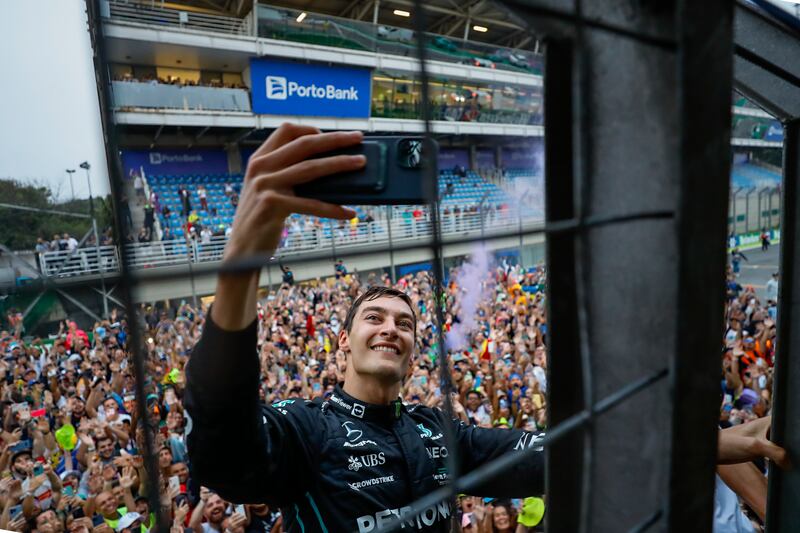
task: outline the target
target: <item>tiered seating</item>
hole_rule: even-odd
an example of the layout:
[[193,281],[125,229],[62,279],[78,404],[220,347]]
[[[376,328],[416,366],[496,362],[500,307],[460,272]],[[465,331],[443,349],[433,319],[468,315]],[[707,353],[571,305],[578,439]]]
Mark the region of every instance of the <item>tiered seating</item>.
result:
[[[215,229],[221,224],[227,226],[232,224],[234,211],[229,198],[224,194],[225,183],[230,183],[239,195],[241,191],[243,174],[208,174],[206,175],[152,175],[147,177],[148,183],[158,196],[160,204],[169,206],[171,213],[168,218],[158,213],[162,228],[169,227],[175,237],[182,237],[184,233],[179,190],[183,185],[191,194],[191,207],[199,215],[201,225],[209,225]],[[451,208],[457,205],[462,208],[478,205],[486,192],[488,192],[487,202],[496,206],[513,204],[512,199],[502,188],[481,178],[476,171],[467,171],[467,176],[461,179],[450,170],[444,170],[440,172],[438,183],[441,192],[445,192],[448,182],[453,184],[453,192],[442,199],[442,206]],[[199,184],[204,184],[207,191],[208,211],[202,209],[197,192]],[[507,171],[507,175],[510,179],[519,178],[532,178],[529,170],[512,169]],[[302,222],[305,217],[298,215],[291,215],[287,225],[291,227],[294,220]],[[366,215],[366,209],[358,206],[353,206],[361,220]],[[331,230],[331,224],[323,223],[322,232],[327,236]],[[216,215],[210,210],[216,208]],[[374,231],[382,231],[379,227]]]
[[478,205],[486,192],[488,192],[487,203],[498,207],[505,205],[511,208],[514,212],[520,211],[523,216],[543,216],[543,180],[530,169],[507,169],[502,180],[497,184],[489,182],[483,179],[474,171],[467,171],[467,176],[461,180],[451,170],[441,171],[439,181],[439,189],[445,192],[448,181],[454,185],[454,192],[444,197],[442,204],[445,208],[457,205],[462,208]]
[[509,203],[510,199],[504,191],[496,185],[489,183],[484,180],[474,171],[467,171],[467,176],[463,178],[459,178],[452,170],[440,170],[438,187],[441,192],[445,192],[448,182],[452,183],[454,192],[445,196],[441,202],[443,206],[467,206],[478,205],[486,192],[490,193],[486,202],[497,205]]
[[742,187],[746,188],[757,187],[755,188],[773,187],[778,186],[781,181],[781,176],[777,173],[760,166],[747,163],[743,164],[735,165],[732,170],[732,184],[734,188]]
[[[199,215],[201,224],[216,228],[221,224],[227,226],[232,224],[234,211],[229,198],[224,194],[225,184],[230,183],[236,192],[240,195],[243,178],[243,174],[209,174],[205,175],[152,175],[147,177],[148,183],[158,196],[161,205],[168,205],[171,213],[168,219],[158,212],[159,218],[162,228],[170,228],[174,236],[182,237],[184,233],[181,212],[181,203],[178,192],[182,185],[191,192],[190,201],[192,209]],[[199,184],[203,184],[207,192],[208,211],[202,209],[197,192]],[[216,208],[216,214],[211,210]]]

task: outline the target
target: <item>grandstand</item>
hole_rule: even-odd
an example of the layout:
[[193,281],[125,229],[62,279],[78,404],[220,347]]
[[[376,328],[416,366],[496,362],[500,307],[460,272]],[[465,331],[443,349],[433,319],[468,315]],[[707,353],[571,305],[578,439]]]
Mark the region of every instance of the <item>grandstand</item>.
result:
[[765,187],[775,187],[780,185],[782,178],[781,174],[775,169],[770,169],[756,164],[746,163],[734,165],[732,169],[732,178],[731,182],[733,187],[751,188],[752,187],[760,188]]

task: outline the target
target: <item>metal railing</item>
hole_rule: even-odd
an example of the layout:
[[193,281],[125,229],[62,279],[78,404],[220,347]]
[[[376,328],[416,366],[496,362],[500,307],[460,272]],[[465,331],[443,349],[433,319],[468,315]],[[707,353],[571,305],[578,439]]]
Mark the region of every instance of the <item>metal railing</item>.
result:
[[[349,247],[377,244],[387,246],[417,241],[424,246],[428,239],[433,239],[433,229],[429,218],[424,215],[417,218],[397,217],[353,225],[347,222],[341,225],[332,222],[321,227],[294,229],[289,225],[280,248],[281,256],[294,256],[318,250],[346,251]],[[226,236],[213,236],[206,242],[184,238],[167,241],[127,244],[124,249],[131,268],[146,269],[173,266],[189,263],[203,263],[221,261],[227,240]],[[440,219],[443,239],[473,236],[493,237],[492,235],[539,227],[543,221],[543,217],[529,213],[522,214],[509,210],[505,212],[471,212],[442,215]],[[96,247],[77,249],[73,255],[66,251],[45,252],[39,255],[42,274],[46,277],[62,278],[103,273],[116,273],[119,269],[119,251],[115,245],[99,246],[99,256]]]
[[237,35],[246,35],[250,33],[247,20],[238,18],[161,8],[151,4],[120,0],[109,0],[108,5],[110,18],[119,21],[129,22],[159,26],[166,26],[192,30],[211,31]]
[[56,277],[60,278],[105,273],[113,273],[119,271],[119,260],[117,248],[111,244],[97,247],[93,246],[79,248],[72,252],[67,250],[47,252],[39,254],[40,271],[46,277]]
[[[416,58],[415,32],[412,30],[333,16],[308,12],[301,22],[296,21],[302,11],[290,8],[259,4],[257,25],[259,37],[375,52]],[[429,59],[538,75],[542,73],[542,56],[529,51],[490,45],[462,39],[426,33],[424,37]]]

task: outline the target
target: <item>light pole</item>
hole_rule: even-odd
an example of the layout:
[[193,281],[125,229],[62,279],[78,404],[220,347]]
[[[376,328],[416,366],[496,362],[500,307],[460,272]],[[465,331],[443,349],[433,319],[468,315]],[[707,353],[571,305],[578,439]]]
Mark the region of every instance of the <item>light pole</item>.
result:
[[95,247],[101,282],[101,286],[103,295],[103,318],[108,318],[108,308],[105,283],[104,278],[104,267],[99,243],[100,239],[95,216],[92,193],[90,175],[89,171],[91,167],[87,161],[83,161],[79,166],[86,171],[87,181],[89,196],[89,205],[95,239]]
[[71,192],[71,198],[74,202],[75,199],[74,188],[73,184],[72,175],[77,171],[74,169],[65,169],[68,174],[70,184]]

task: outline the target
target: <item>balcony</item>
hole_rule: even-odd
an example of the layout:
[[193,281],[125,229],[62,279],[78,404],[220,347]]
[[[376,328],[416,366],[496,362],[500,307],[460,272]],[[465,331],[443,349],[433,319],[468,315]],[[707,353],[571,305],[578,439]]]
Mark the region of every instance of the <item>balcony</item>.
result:
[[150,82],[126,81],[112,81],[113,104],[116,109],[121,110],[142,109],[176,109],[202,111],[226,111],[251,112],[249,92],[245,89],[196,86],[184,86],[158,83],[154,81]]

